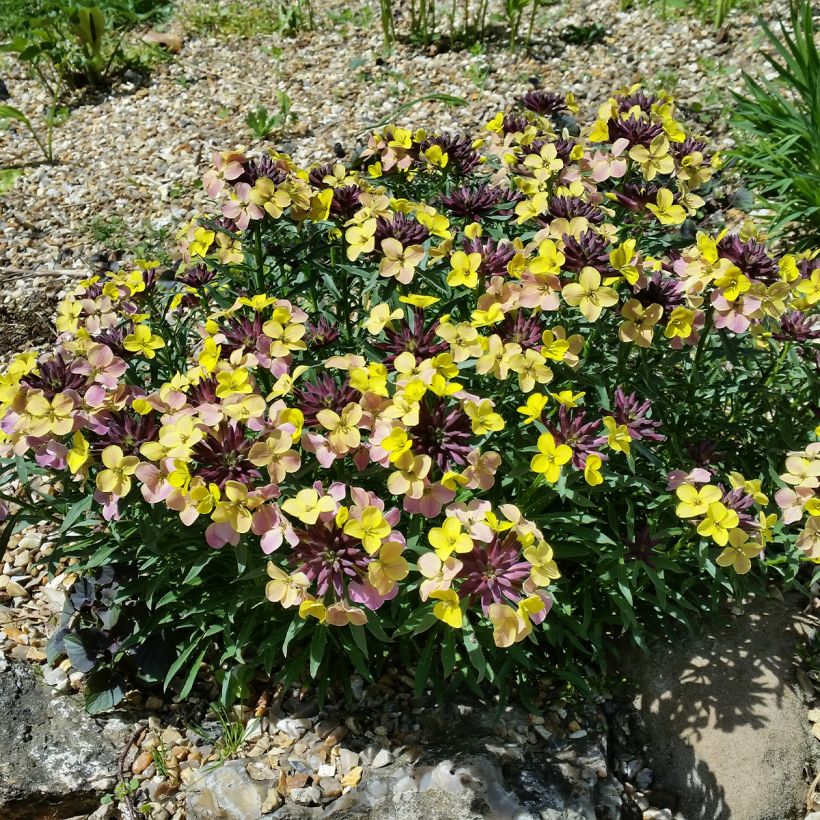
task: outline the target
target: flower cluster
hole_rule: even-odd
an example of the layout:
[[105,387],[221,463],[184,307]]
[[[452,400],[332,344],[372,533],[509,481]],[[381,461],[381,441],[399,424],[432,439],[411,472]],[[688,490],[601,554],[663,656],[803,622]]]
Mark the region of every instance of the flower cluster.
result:
[[[416,607],[457,630],[485,624],[499,648],[525,640],[549,613],[563,545],[575,541],[592,556],[607,542],[652,568],[664,549],[654,532],[695,532],[709,560],[744,575],[774,536],[767,495],[733,461],[763,470],[753,436],[764,435],[770,407],[751,423],[743,415],[763,391],[775,392],[790,356],[815,369],[820,263],[812,254],[773,254],[750,225],[737,234],[679,231],[685,221],[696,223],[721,162],[706,143],[685,133],[669,96],[653,97],[636,86],[607,100],[594,123],[574,137],[550,118],[577,109],[572,97],[523,98],[524,111],[495,116],[478,138],[389,127],[373,135],[354,167],[338,163],[301,168],[280,152],[254,159],[233,151],[217,154],[203,181],[221,214],[184,225],[178,236],[181,262],[171,277],[151,263],[83,282],[59,307],[55,351],[18,356],[0,379],[0,456],[30,458],[71,484],[88,488],[111,527],[149,506],[200,532],[204,549],[246,546],[266,557],[266,597],[282,609],[331,626],[368,624],[378,610]],[[817,501],[820,454],[814,444],[787,460],[786,489],[776,494],[787,524],[807,509],[812,517],[798,545],[813,558],[820,554]],[[624,503],[625,531],[602,536],[583,528],[599,512]]]

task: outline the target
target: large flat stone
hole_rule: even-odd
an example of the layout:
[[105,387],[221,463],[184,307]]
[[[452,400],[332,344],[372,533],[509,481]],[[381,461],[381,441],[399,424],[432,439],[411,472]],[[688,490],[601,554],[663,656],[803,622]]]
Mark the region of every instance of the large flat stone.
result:
[[773,599],[755,599],[742,616],[731,617],[721,626],[707,629],[695,638],[655,647],[650,657],[633,658],[627,674],[638,680],[641,693],[636,703],[645,721],[648,761],[655,774],[655,785],[679,795],[678,810],[689,820],[790,820],[803,817],[806,789],[802,767],[817,754],[806,715],[807,705],[796,681],[793,657],[797,642],[812,623],[799,613],[801,600],[793,597],[784,602]]
[[0,820],[26,820],[45,817],[67,817],[91,811],[99,805],[100,792],[112,789],[116,774],[118,757],[131,732],[130,725],[117,717],[95,719],[87,714],[79,697],[55,694],[43,680],[40,670],[28,663],[6,660],[0,655]]

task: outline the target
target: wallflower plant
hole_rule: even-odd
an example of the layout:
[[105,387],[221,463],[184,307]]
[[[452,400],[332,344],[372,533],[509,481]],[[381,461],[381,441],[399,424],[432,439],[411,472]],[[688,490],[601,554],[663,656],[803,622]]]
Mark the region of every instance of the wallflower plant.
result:
[[[299,167],[286,155],[217,154],[204,182],[217,211],[181,227],[178,268],[163,272],[152,262],[82,282],[59,308],[54,351],[18,355],[0,378],[0,478],[5,478],[6,532],[40,521],[58,530],[52,561],[82,578],[109,564],[127,569],[115,588],[122,601],[138,601],[145,614],[118,646],[123,654],[160,634],[173,652],[163,680],[185,695],[206,663],[221,682],[225,699],[243,694],[258,670],[285,682],[312,676],[321,692],[348,667],[370,680],[393,661],[415,670],[417,689],[494,686],[503,695],[544,673],[579,685],[621,635],[642,646],[646,635],[693,623],[756,583],[795,579],[800,562],[820,557],[817,280],[820,262],[815,253],[774,253],[749,224],[736,233],[698,229],[721,160],[707,142],[685,132],[671,98],[634,87],[614,94],[577,138],[550,119],[575,102],[544,91],[522,97],[522,110],[497,114],[476,137],[390,127],[373,134],[357,162]],[[809,520],[799,537],[783,528],[806,514]]]

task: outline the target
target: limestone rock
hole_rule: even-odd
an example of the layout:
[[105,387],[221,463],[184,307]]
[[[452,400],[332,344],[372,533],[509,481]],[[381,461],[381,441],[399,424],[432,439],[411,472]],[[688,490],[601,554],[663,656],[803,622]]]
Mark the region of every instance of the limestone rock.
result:
[[189,786],[186,797],[186,813],[188,820],[256,820],[262,816],[262,805],[268,791],[268,787],[251,779],[246,771],[245,761],[233,760],[224,765],[206,772]]
[[55,694],[34,665],[22,662],[8,661],[0,657],[0,820],[25,820],[47,816],[66,817],[94,810],[99,804],[99,792],[96,784],[107,782],[116,774],[118,758],[131,733],[131,725],[118,717],[94,718],[86,714],[81,698]]

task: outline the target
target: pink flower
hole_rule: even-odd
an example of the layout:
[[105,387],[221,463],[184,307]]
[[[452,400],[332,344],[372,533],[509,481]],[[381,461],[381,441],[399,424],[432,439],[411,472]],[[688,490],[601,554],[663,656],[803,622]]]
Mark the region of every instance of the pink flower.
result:
[[403,507],[405,511],[412,514],[418,513],[428,518],[433,518],[439,515],[443,507],[455,498],[455,492],[444,487],[439,483],[431,483],[426,478],[422,496],[417,499],[412,499],[408,496],[404,497]]
[[218,549],[227,544],[234,546],[238,545],[241,536],[231,526],[227,521],[222,523],[211,523],[206,530],[205,535],[206,541],[211,548]]
[[762,303],[760,298],[750,294],[740,295],[734,302],[730,302],[718,291],[714,291],[711,298],[715,311],[714,323],[716,328],[729,330],[735,333],[745,332],[750,326]]
[[712,475],[707,469],[698,467],[687,473],[680,470],[671,471],[667,477],[667,485],[666,490],[673,491],[682,484],[705,484],[711,481]]
[[286,541],[292,546],[299,544],[299,539],[292,525],[282,514],[277,504],[269,504],[258,508],[254,513],[252,523],[252,531],[257,535],[261,536],[260,541],[261,549],[266,555],[275,551]]
[[94,344],[89,349],[86,359],[78,359],[72,364],[71,371],[83,375],[90,376],[92,381],[112,389],[116,387],[119,379],[127,368],[126,362],[114,355],[110,348],[102,344]]
[[118,498],[110,493],[105,493],[99,490],[95,490],[93,499],[102,506],[103,517],[106,521],[117,520],[121,517],[118,508]]
[[468,479],[467,488],[487,490],[491,488],[495,482],[494,476],[501,463],[501,457],[498,453],[491,451],[482,454],[479,448],[475,448],[468,454],[467,459],[469,465],[462,474]]
[[800,520],[802,518],[805,505],[814,495],[813,488],[801,487],[794,488],[787,487],[779,490],[775,493],[775,501],[781,509],[783,513],[782,518],[784,524],[790,524]]
[[301,445],[305,450],[314,454],[319,463],[323,468],[328,469],[337,457],[338,454],[331,448],[326,438],[318,434],[307,431],[302,434]]
[[445,513],[449,517],[455,517],[465,526],[473,540],[477,540],[488,543],[493,539],[493,531],[486,522],[486,515],[492,508],[490,501],[481,501],[476,499],[467,504],[461,503],[449,505]]
[[215,152],[212,157],[213,167],[206,172],[203,178],[203,187],[211,198],[217,198],[224,188],[226,181],[234,180],[241,176],[244,170],[240,160],[244,159],[243,155],[235,152]]
[[63,470],[66,466],[66,461],[67,447],[59,442],[52,440],[35,439],[29,436],[29,442],[32,446],[35,456],[35,460],[38,465],[44,467],[49,467],[56,470]]
[[420,585],[419,592],[422,601],[427,601],[432,592],[449,589],[453,580],[462,569],[463,563],[452,555],[442,562],[436,554],[431,551],[420,556],[417,562],[418,568],[425,579]]
[[245,230],[252,220],[257,220],[263,218],[265,214],[264,210],[251,198],[251,187],[246,183],[239,183],[235,186],[233,197],[222,205],[222,212],[225,217],[232,219],[240,230]]
[[[169,472],[164,464],[159,467],[149,462],[142,462],[137,466],[135,474],[141,483],[140,490],[146,502],[150,504],[154,504],[167,499],[171,494],[173,487],[168,483],[167,478]],[[179,510],[180,506],[169,504],[170,509]]]
[[373,611],[378,610],[386,601],[394,599],[398,592],[398,584],[394,584],[391,590],[385,595],[380,594],[366,579],[359,582],[351,582],[348,586],[348,592],[351,600],[364,606]]

